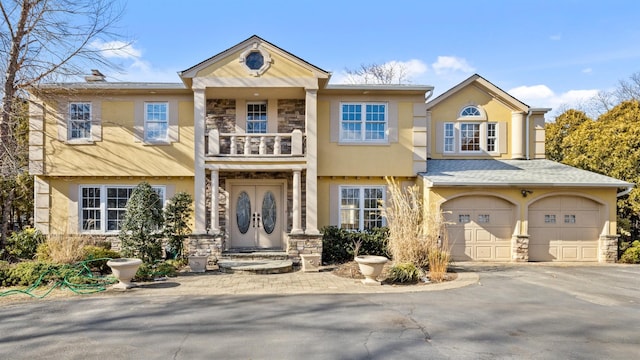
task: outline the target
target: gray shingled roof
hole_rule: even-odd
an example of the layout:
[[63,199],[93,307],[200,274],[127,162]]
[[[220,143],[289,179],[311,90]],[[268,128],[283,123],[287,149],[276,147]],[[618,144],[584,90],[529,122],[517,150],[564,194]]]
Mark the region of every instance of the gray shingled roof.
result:
[[629,187],[633,184],[610,177],[547,160],[539,159],[535,160],[427,160],[427,173],[421,173],[425,180],[427,186],[521,186],[525,185],[532,186],[555,187],[565,186],[578,187]]

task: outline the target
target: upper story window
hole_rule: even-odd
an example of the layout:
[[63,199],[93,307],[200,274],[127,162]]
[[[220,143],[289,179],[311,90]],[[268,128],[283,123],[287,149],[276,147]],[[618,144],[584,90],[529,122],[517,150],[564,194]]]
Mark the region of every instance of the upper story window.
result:
[[[501,139],[500,131],[500,127],[507,125],[494,122],[477,121],[479,122],[451,122],[443,123],[441,130],[442,141],[440,145],[443,152],[451,154],[490,153],[494,154],[500,151],[507,150],[499,148],[505,146],[505,144],[500,145],[500,141],[505,142],[507,139]],[[507,136],[503,133],[502,136]]]
[[169,120],[168,111],[168,102],[148,102],[144,104],[144,137],[145,141],[153,142],[158,141],[167,141],[168,139]]
[[255,42],[248,47],[245,51],[241,53],[239,60],[242,63],[244,63],[246,69],[250,75],[255,76],[259,76],[266,72],[269,68],[272,61],[271,57],[269,53],[259,42]]
[[460,126],[460,152],[475,152],[480,151],[480,124],[476,123],[461,123]]
[[385,186],[340,186],[340,227],[349,230],[369,230],[375,228],[381,227],[385,225],[381,210],[379,206],[385,199]]
[[246,64],[249,69],[254,70],[259,70],[264,64],[264,57],[260,52],[256,50],[257,51],[252,51],[246,56],[245,61]]
[[482,115],[480,111],[477,107],[473,106],[465,106],[460,113],[460,117],[478,117],[482,116]]
[[444,126],[444,152],[455,152],[455,141],[454,124],[452,123],[446,123]]
[[347,142],[387,142],[388,117],[387,110],[388,107],[386,103],[342,103],[340,110],[340,119],[341,123],[340,130],[340,140]]
[[75,102],[69,104],[69,114],[68,135],[68,139],[72,140],[79,139],[91,139],[91,132],[92,112],[91,103],[87,102]]
[[247,126],[246,133],[267,133],[267,102],[260,102],[258,103],[247,103],[247,117],[246,126]]

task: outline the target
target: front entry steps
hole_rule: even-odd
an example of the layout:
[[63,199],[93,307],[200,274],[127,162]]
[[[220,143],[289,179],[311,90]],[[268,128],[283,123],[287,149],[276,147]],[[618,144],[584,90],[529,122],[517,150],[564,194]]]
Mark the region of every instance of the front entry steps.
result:
[[218,266],[220,271],[226,273],[257,274],[276,274],[293,272],[293,263],[289,258],[287,253],[280,250],[260,249],[244,249],[234,249],[223,252],[219,261]]

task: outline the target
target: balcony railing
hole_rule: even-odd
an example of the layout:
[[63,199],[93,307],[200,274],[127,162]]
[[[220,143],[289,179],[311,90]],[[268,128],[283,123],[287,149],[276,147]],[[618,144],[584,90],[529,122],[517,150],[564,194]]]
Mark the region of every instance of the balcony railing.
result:
[[207,156],[261,157],[296,156],[303,156],[305,153],[305,135],[299,130],[295,130],[290,133],[221,133],[216,129],[211,129],[207,135]]

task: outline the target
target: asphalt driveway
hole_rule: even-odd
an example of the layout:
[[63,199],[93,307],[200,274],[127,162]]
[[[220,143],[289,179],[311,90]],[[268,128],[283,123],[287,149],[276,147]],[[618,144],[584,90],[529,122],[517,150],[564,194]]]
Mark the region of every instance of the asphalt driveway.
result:
[[265,294],[243,295],[181,295],[137,296],[125,293],[0,305],[0,359],[96,359],[108,356],[115,359],[533,359],[637,359],[640,349],[640,267],[617,265],[570,266],[554,265],[466,265],[459,270],[476,272],[479,276],[477,283],[454,289],[406,293],[320,294],[292,295]]

